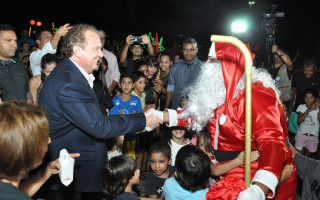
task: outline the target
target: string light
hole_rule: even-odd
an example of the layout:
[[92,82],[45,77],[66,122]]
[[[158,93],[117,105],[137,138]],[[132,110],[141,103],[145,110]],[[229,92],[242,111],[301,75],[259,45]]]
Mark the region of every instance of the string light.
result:
[[156,53],[163,52],[165,49],[162,44],[163,42],[163,37],[160,38],[160,42],[158,38],[158,34],[156,31],[156,36],[155,38],[153,37],[151,32],[149,32],[148,36],[147,36],[152,43],[156,48]]

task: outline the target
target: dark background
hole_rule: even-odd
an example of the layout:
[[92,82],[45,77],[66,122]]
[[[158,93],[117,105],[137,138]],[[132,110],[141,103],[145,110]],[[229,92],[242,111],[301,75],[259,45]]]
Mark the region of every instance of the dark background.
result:
[[157,31],[159,38],[163,36],[163,44],[165,48],[170,48],[174,41],[181,42],[184,38],[189,36],[194,37],[205,50],[210,46],[210,38],[211,34],[234,35],[246,43],[248,42],[257,48],[255,53],[259,55],[265,54],[266,39],[267,35],[265,30],[261,28],[261,22],[263,18],[260,13],[271,13],[271,3],[277,5],[276,12],[285,12],[285,17],[275,19],[276,28],[274,34],[276,43],[282,46],[293,55],[298,49],[300,53],[299,59],[308,56],[319,57],[319,39],[318,35],[320,22],[318,15],[319,9],[316,5],[316,1],[309,0],[301,1],[288,1],[255,0],[255,4],[251,8],[252,29],[248,35],[235,35],[228,30],[232,20],[239,16],[250,17],[250,7],[247,0],[164,0],[160,1],[134,0],[116,0],[94,1],[90,1],[67,1],[60,3],[55,1],[41,2],[43,3],[29,1],[23,5],[9,5],[10,2],[4,4],[1,8],[1,23],[8,23],[15,26],[18,38],[20,29],[30,27],[29,21],[32,19],[42,22],[42,26],[51,29],[53,21],[56,27],[68,23],[72,24],[81,23],[88,23],[94,25],[107,31],[109,39],[123,42],[128,34],[139,35],[151,32],[154,37]]

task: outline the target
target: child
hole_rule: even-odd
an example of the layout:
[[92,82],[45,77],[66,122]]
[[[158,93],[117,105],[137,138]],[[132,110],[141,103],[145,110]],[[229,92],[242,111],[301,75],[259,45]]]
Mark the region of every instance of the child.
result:
[[155,83],[154,85],[154,81],[157,77],[159,66],[159,62],[156,56],[149,56],[147,60],[148,71],[147,82],[146,91],[145,89],[146,95],[146,103],[151,104],[155,104],[156,106],[157,107],[159,103],[159,99],[158,94],[154,89]]
[[112,98],[109,92],[107,85],[106,86],[105,74],[108,69],[108,62],[106,58],[104,57],[103,57],[99,59],[99,66],[93,73],[93,74],[95,78],[93,86],[93,89],[96,95],[97,99],[98,100],[101,112],[104,115],[109,115],[109,111],[113,106]]
[[141,170],[137,169],[136,162],[130,157],[123,155],[117,156],[110,159],[106,164],[104,168],[103,181],[103,186],[102,191],[108,195],[115,197],[114,200],[128,200],[126,199],[135,200],[141,200],[133,190],[132,187],[139,182],[140,171]]
[[144,73],[140,71],[135,71],[131,73],[131,75],[133,82],[133,89],[131,93],[131,94],[136,96],[140,98],[142,108],[143,112],[151,108],[155,108],[155,105],[153,104],[147,104],[146,106],[145,101],[146,95],[145,91],[146,83],[147,80]]
[[107,151],[108,161],[112,158],[116,156],[118,156],[123,155],[122,151],[119,146],[123,144],[124,139],[124,135],[113,138],[108,138],[105,140]]
[[147,77],[149,76],[148,67],[147,63],[143,61],[140,61],[136,63],[136,66],[137,70],[143,72],[146,78],[146,84],[145,89],[144,91],[146,95],[145,99],[145,103],[146,107],[155,107],[154,101],[158,99],[157,94],[156,95],[153,91],[153,85],[152,81],[149,81]]
[[[136,159],[138,168],[143,172],[147,172],[147,148],[150,146],[147,144],[150,144],[151,136],[150,134],[144,131],[137,135],[136,144]],[[147,104],[147,106],[145,106],[145,99],[146,95],[144,91],[145,90],[146,82],[146,78],[143,72],[139,71],[135,71],[131,73],[131,74],[133,82],[133,91],[130,93],[140,98],[142,107],[142,110],[145,111],[151,108],[155,108],[155,105],[151,104]]]
[[[110,109],[110,115],[121,114],[129,114],[142,112],[141,102],[139,98],[138,97],[131,94],[131,92],[133,88],[133,81],[131,75],[127,73],[123,73],[125,74],[121,74],[120,79],[119,87],[121,90],[121,94],[112,98],[114,106]],[[125,135],[124,148],[123,150],[125,155],[131,156],[131,157],[135,159],[136,157],[135,147],[136,141],[136,133],[129,133]]]
[[148,67],[146,62],[142,60],[138,60],[140,61],[136,62],[135,67],[137,71],[139,71],[143,72],[146,78],[149,76]]
[[147,79],[151,80],[155,80],[158,74],[159,66],[159,61],[157,57],[158,56],[149,56],[147,60],[148,71],[149,75],[148,75]]
[[160,100],[160,110],[164,110],[165,106],[167,90],[168,79],[170,71],[170,68],[173,63],[173,61],[169,53],[165,52],[163,52],[160,57],[160,68],[161,70],[159,75],[159,79],[155,79],[154,84],[155,82],[155,91],[157,91],[160,96],[159,98]]
[[133,88],[133,82],[132,78],[130,74],[124,73],[125,74],[121,74],[120,79],[119,87],[121,91],[120,95],[113,97],[112,101],[113,101],[114,106],[110,110],[110,115],[119,114],[129,114],[142,112],[141,102],[139,98],[138,97],[131,94],[131,92]]
[[[209,178],[209,186],[211,186],[215,184],[216,183],[215,179],[221,176],[234,168],[239,166],[240,165],[244,164],[245,160],[245,156],[244,151],[240,152],[238,156],[234,159],[228,162],[221,164],[219,164],[214,155],[214,152],[212,147],[211,142],[210,134],[206,126],[200,132],[200,134],[197,141],[197,145],[203,152],[207,154],[211,161],[211,175],[214,176]],[[290,176],[293,169],[293,165],[286,165],[283,170],[282,175],[280,179],[280,182],[287,180]],[[251,154],[251,162],[257,160],[259,156],[259,152],[257,151],[252,151]]]
[[196,146],[190,145],[186,145],[180,149],[176,157],[176,161],[175,166],[176,167],[175,176],[167,179],[165,182],[163,190],[163,197],[167,200],[183,200],[190,199],[205,200],[208,189],[206,186],[209,178],[211,174],[210,167],[210,160],[206,154]]
[[[210,134],[206,126],[202,131],[201,129],[199,136],[198,135],[197,145],[203,152],[207,154],[212,163],[211,168],[211,173],[213,177],[209,177],[209,184],[210,186],[215,184],[216,183],[215,178],[219,177],[220,176],[234,168],[242,164],[244,164],[244,152],[242,152],[234,159],[229,162],[221,164],[219,164],[214,155],[214,152],[210,140],[211,142]],[[251,161],[257,160],[259,156],[259,155],[258,151],[253,151],[251,154]]]
[[182,54],[180,53],[176,53],[174,56],[174,60],[173,58],[174,64],[180,62],[183,58]]
[[190,133],[185,127],[171,127],[169,128],[164,128],[165,132],[166,130],[164,141],[168,143],[171,148],[171,157],[172,163],[171,161],[171,166],[174,166],[175,164],[175,159],[178,152],[183,146],[191,144],[190,143],[190,139],[187,137],[191,134]]
[[320,114],[319,109],[320,102],[318,98],[319,98],[319,93],[315,88],[310,88],[305,91],[303,96],[305,104],[299,105],[296,111],[298,114],[298,121],[299,127],[297,133],[295,137],[295,147],[299,153],[305,156],[310,157],[310,153],[315,153],[317,150],[319,141],[318,137],[319,127]]
[[151,169],[146,178],[146,195],[151,198],[161,198],[163,189],[163,187],[165,180],[173,175],[175,169],[171,164],[171,150],[169,145],[165,142],[161,141],[158,141],[150,145],[149,152],[149,161]]

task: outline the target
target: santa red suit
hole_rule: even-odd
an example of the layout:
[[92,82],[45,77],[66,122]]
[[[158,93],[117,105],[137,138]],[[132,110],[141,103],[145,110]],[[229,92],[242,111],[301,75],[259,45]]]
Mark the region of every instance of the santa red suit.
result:
[[[251,163],[251,184],[259,182],[267,186],[270,190],[268,197],[281,200],[289,200],[295,198],[297,183],[297,174],[290,147],[286,142],[288,132],[285,114],[278,92],[271,77],[265,72],[261,72],[268,78],[255,77],[252,84],[252,133],[251,140],[252,150],[258,150],[260,154],[259,160]],[[217,58],[220,63],[225,91],[222,96],[222,103],[217,102],[211,107],[213,111],[207,123],[211,136],[211,143],[215,151],[215,156],[220,163],[227,162],[236,157],[240,151],[244,151],[245,147],[245,90],[243,84],[241,89],[241,79],[244,84],[244,59],[240,50],[232,45],[223,43],[213,43],[209,55]],[[240,192],[246,189],[244,181],[244,165],[241,165],[223,175],[223,178],[210,188],[207,194],[207,199],[237,199]],[[201,106],[188,105],[194,101],[201,101],[201,97],[196,100],[192,100],[192,98],[200,95],[190,95],[187,108],[181,114],[169,109],[170,122],[170,126],[188,126],[194,129],[199,129],[203,124],[193,125],[201,115],[207,115],[197,113]],[[280,184],[279,181],[284,165],[294,165],[293,171],[289,179]],[[251,190],[256,189],[257,185],[250,185]],[[214,84],[206,87],[221,87]],[[244,197],[247,192],[243,192],[241,199],[247,199],[242,197]],[[196,88],[189,89],[195,93]],[[204,106],[209,103],[201,103]],[[253,74],[258,70],[255,68]]]

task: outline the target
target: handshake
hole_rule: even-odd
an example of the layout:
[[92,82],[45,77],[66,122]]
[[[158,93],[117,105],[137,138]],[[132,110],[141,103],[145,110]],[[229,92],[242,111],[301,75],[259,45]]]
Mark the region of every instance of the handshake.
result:
[[169,123],[169,126],[176,126],[178,123],[178,114],[176,110],[168,109],[164,111],[159,111],[154,109],[154,108],[150,108],[152,109],[147,110],[145,114],[146,118],[146,128],[145,128],[148,132],[155,129],[156,128],[161,124],[165,123]]

